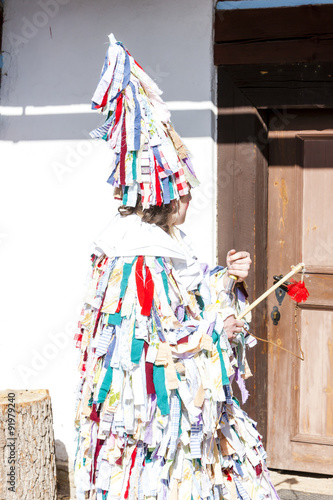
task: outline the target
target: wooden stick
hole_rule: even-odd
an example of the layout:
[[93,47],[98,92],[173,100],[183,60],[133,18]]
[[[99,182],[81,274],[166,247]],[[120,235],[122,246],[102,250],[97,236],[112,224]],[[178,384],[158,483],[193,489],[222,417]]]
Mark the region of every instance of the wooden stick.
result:
[[241,313],[237,316],[237,319],[240,320],[249,312],[253,309],[262,301],[282,284],[295,274],[296,274],[305,267],[304,263],[299,263],[298,265],[294,266],[292,266],[292,270],[265,292],[257,299],[251,304]]

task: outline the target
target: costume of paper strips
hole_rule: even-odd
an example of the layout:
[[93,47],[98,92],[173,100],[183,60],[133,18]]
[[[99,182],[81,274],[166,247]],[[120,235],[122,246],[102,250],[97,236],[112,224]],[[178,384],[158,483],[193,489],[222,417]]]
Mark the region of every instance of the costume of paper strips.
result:
[[[77,500],[225,500],[279,499],[270,481],[265,461],[266,454],[254,421],[242,410],[232,391],[232,382],[238,383],[244,403],[248,395],[244,380],[251,374],[246,359],[246,350],[257,342],[250,334],[239,333],[231,345],[222,326],[227,316],[240,314],[247,304],[245,293],[236,287],[236,299],[231,302],[223,284],[224,269],[220,267],[210,270],[195,258],[187,237],[175,227],[172,237],[156,225],[144,222],[136,213],[126,216],[117,214],[95,241],[87,283],[87,288],[75,341],[79,354],[78,368],[81,376],[77,392],[76,418],[77,446],[74,469]],[[111,42],[98,92],[94,95],[94,103],[110,111],[105,127],[99,132],[107,138],[112,127],[118,130],[111,135],[116,151],[111,183],[124,187],[124,201],[132,200],[131,191],[141,194],[148,205],[158,203],[158,193],[153,189],[143,187],[143,152],[148,152],[149,186],[160,186],[159,196],[165,201],[182,193],[176,187],[176,178],[188,164],[174,152],[167,112],[155,87],[125,50],[110,37]],[[132,131],[133,147],[122,154],[120,135]],[[137,106],[144,110],[137,129],[129,124],[135,123]],[[122,68],[118,78],[118,63]]]
[[145,500],[253,499],[278,498],[270,481],[265,462],[265,452],[255,424],[241,408],[233,395],[231,382],[238,383],[244,401],[248,398],[244,380],[250,373],[246,360],[246,348],[255,344],[253,337],[240,334],[231,346],[223,329],[223,320],[231,314],[238,314],[247,303],[239,289],[235,306],[231,308],[221,282],[225,269],[208,270],[198,264],[183,233],[177,232],[178,238],[173,238],[158,227],[144,222],[134,214],[126,217],[117,215],[96,241],[84,304],[75,343],[80,350],[79,368],[81,380],[78,390],[76,421],[78,436],[75,466],[75,477],[78,500],[89,498],[113,500],[120,499]]
[[101,126],[90,133],[91,137],[105,139],[113,152],[112,169],[108,182],[116,188],[122,188],[123,205],[136,206],[137,195],[140,194],[144,210],[154,205],[168,204],[172,200],[188,193],[188,184],[194,188],[198,183],[187,150],[170,122],[170,113],[160,96],[162,93],[154,81],[148,76],[120,42],[111,34],[109,38],[110,43],[105,59],[99,83],[92,99],[92,108],[100,111],[106,114],[106,122]]

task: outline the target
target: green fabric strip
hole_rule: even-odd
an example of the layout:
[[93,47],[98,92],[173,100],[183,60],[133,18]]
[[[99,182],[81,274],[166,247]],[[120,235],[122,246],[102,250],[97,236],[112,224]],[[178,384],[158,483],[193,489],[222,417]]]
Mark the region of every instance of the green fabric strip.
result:
[[108,320],[108,324],[115,325],[116,325],[120,326],[122,319],[121,314],[121,310],[120,312],[112,314],[109,314]]
[[102,403],[105,401],[106,397],[111,385],[113,376],[113,367],[109,366],[104,377],[102,384],[99,391],[98,398],[98,403]]
[[132,171],[133,180],[136,180],[137,178],[137,172],[136,168],[137,160],[137,153],[135,150],[133,153]]
[[[201,296],[202,295],[195,293],[194,293],[196,300],[199,306],[201,311],[203,311],[205,307],[204,301],[203,300]],[[198,288],[199,293],[201,292],[200,291]]]
[[132,341],[131,350],[131,361],[136,364],[139,364],[144,346],[144,340],[135,338],[135,325],[134,325]]
[[216,345],[219,355],[221,368],[222,378],[222,385],[229,385],[230,382],[227,373],[223,358],[223,354],[220,345],[218,341],[219,337],[218,333],[214,330],[213,332],[212,339],[213,341]]
[[123,205],[126,205],[127,204],[128,192],[128,186],[125,186],[123,196]]
[[169,287],[167,275],[164,269],[164,265],[163,261],[161,257],[157,257],[157,260],[163,269],[163,270],[161,273],[164,287],[168,302],[170,305],[171,301],[169,297]]
[[234,402],[238,405],[239,408],[240,406],[240,404],[238,400],[234,395],[232,398]]
[[125,294],[127,286],[128,286],[128,282],[134,262],[137,259],[135,259],[131,262],[133,263],[125,263],[123,267],[123,272],[120,290],[120,298],[123,298]]
[[170,175],[169,177],[169,184],[170,196],[170,200],[174,199],[175,197],[173,188],[172,181],[170,179]]
[[157,399],[157,405],[160,410],[162,415],[166,415],[170,414],[170,409],[168,399],[168,395],[166,390],[165,381],[165,375],[164,366],[159,366],[153,365],[153,380],[155,388]]

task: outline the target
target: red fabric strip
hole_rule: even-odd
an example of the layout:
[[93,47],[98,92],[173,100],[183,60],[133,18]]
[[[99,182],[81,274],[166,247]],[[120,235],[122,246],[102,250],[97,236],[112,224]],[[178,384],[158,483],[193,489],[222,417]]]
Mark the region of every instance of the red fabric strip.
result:
[[118,96],[117,101],[117,102],[115,114],[115,122],[113,128],[112,126],[112,130],[108,132],[108,138],[111,138],[116,127],[119,122],[121,115],[122,111],[122,107],[123,95],[122,93]]
[[154,156],[155,168],[155,175],[156,193],[156,204],[157,206],[161,206],[162,205],[162,201],[161,190],[160,181],[158,173],[158,165],[155,157]]
[[136,274],[135,272],[136,279],[136,283],[137,291],[139,302],[142,308],[144,301],[144,295],[145,291],[144,289],[143,268],[143,256],[139,256],[136,265]]
[[134,61],[137,66],[144,71],[143,69],[139,64],[133,57],[134,56],[131,56],[131,55],[127,49],[125,49],[128,55],[134,59]]
[[[147,362],[146,360],[145,364],[146,382],[146,383],[147,394],[156,394],[156,392],[153,380],[153,363]],[[147,342],[144,343],[145,356],[147,355],[148,347],[149,347]]]
[[127,151],[126,136],[126,121],[124,116],[123,120],[121,134],[121,142],[120,163],[120,182],[121,186],[126,184],[125,175],[125,160]]
[[89,418],[97,423],[101,422],[100,421],[100,418],[96,410],[96,404],[93,404],[92,407],[93,408],[92,410]]
[[105,441],[101,439],[97,439],[96,450],[95,449],[94,461],[94,465],[92,469],[93,475],[93,483],[95,483],[96,475],[96,471],[97,461],[99,454],[104,442]]
[[146,201],[145,197],[144,188],[144,184],[142,181],[140,184],[142,203],[144,205]]
[[152,306],[154,290],[154,283],[148,266],[145,267],[146,271],[145,290],[144,301],[144,305],[143,303],[141,314],[144,316],[150,316]]
[[153,380],[153,363],[147,362],[145,363],[146,381],[147,394],[156,394],[156,392]]
[[120,312],[122,304],[122,298],[120,298],[118,304],[117,308],[115,312],[118,313]]
[[123,94],[120,94],[117,99],[116,113],[115,118],[115,123],[113,129],[117,125],[120,119],[122,110],[122,106]]
[[106,106],[108,97],[108,94],[111,84],[110,84],[104,96],[101,104],[96,106],[96,109],[104,108]]
[[177,340],[177,344],[181,344],[189,342],[188,341],[189,336],[186,336],[184,337],[178,341]]
[[139,256],[137,261],[136,268],[136,283],[139,302],[141,306],[141,314],[145,316],[150,316],[152,305],[154,290],[154,283],[152,279],[151,273],[148,267],[149,266],[145,266],[146,275],[145,280],[143,274],[143,256]]
[[94,338],[96,334],[98,326],[98,325],[102,312],[101,313],[104,301],[105,295],[106,294],[104,294],[100,307],[96,316],[96,318],[93,333],[92,337]]
[[124,496],[124,499],[126,500],[127,499],[129,494],[130,480],[136,457],[137,452],[137,448],[136,446],[132,454],[131,459],[131,463],[129,475],[128,481],[126,489]]
[[[115,462],[116,465],[120,465],[121,467],[123,459],[123,454],[115,461]],[[123,452],[123,448],[122,451]]]

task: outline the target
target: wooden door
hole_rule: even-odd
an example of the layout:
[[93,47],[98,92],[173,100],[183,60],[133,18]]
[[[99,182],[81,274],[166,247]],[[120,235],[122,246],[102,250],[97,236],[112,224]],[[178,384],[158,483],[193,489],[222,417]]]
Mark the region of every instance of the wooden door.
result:
[[[295,304],[287,295],[280,306],[274,293],[267,299],[267,337],[274,342],[294,352],[299,353],[295,327],[298,328],[306,361],[299,360],[286,352],[269,345],[268,350],[268,413],[267,446],[269,466],[273,468],[318,473],[333,474],[333,111],[326,109],[291,109],[287,110],[270,110],[268,119],[269,135],[268,228],[268,287],[273,283],[272,277],[289,271],[292,264],[304,262],[306,266],[305,282],[310,294],[309,300],[298,308],[296,326],[294,322]],[[278,307],[281,316],[278,324],[274,326],[271,314],[274,306]]]

